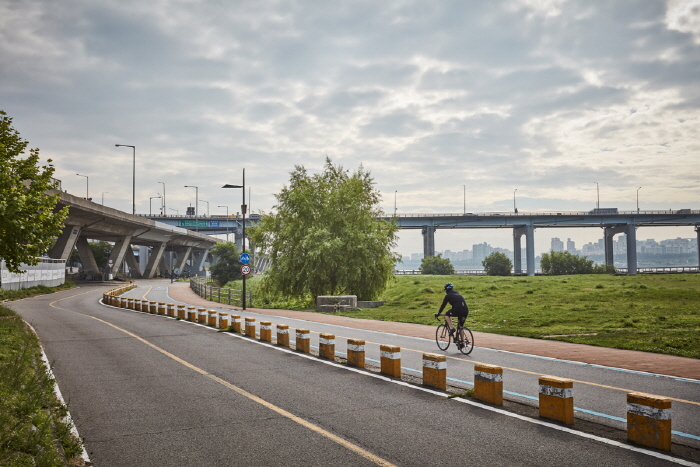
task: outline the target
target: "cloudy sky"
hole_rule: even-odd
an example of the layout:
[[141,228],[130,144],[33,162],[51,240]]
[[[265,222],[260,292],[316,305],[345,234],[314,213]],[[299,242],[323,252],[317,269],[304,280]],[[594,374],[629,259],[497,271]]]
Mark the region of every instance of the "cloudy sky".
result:
[[[45,158],[51,158],[65,190],[84,197],[88,175],[91,198],[131,213],[132,156],[130,148],[115,148],[115,143],[135,145],[137,212],[149,213],[149,198],[162,193],[165,182],[167,214],[184,213],[195,202],[194,190],[183,185],[199,186],[199,198],[210,213],[223,213],[241,202],[223,183],[240,183],[242,168],[251,187],[253,211],[270,210],[289,173],[299,163],[312,172],[321,170],[327,154],[336,163],[355,170],[361,164],[373,174],[387,213],[512,211],[514,192],[519,211],[592,210],[599,188],[601,206],[635,211],[638,193],[640,210],[700,208],[700,0],[565,1],[565,0],[466,1],[101,1],[4,0],[0,2],[0,108],[14,118],[14,126]],[[460,250],[485,240],[495,246],[512,247],[510,231],[437,232],[436,249]],[[538,251],[548,247],[551,236],[573,237],[579,245],[602,235],[598,228],[587,231],[537,230]],[[399,251],[404,254],[423,250],[419,232],[402,233]],[[694,236],[692,229],[638,233],[638,239]],[[153,211],[160,210],[160,200],[152,199]]]

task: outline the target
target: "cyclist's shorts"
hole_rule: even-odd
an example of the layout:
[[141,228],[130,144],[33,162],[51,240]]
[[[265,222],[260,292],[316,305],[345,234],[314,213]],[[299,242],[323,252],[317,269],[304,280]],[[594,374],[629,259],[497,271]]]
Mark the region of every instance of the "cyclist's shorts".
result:
[[453,308],[446,312],[447,316],[460,318],[460,322],[464,322],[464,321],[467,317],[469,312],[468,308]]

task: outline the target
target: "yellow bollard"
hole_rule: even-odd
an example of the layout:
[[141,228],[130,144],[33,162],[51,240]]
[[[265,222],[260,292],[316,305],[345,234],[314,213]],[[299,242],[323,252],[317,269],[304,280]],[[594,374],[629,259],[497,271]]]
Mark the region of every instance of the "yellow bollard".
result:
[[446,390],[446,357],[442,355],[423,353],[423,384],[427,386],[434,387],[439,389]]
[[217,325],[217,318],[218,312],[215,310],[209,310],[208,315],[208,325],[214,327],[218,326]]
[[165,302],[158,302],[158,314],[161,315],[166,315],[166,306]]
[[485,364],[475,364],[474,371],[474,397],[482,401],[496,405],[503,405],[503,380],[502,376],[503,372],[502,368],[498,366]]
[[207,312],[206,308],[198,308],[198,323],[201,324],[206,324],[207,320]]
[[179,317],[184,320],[188,319],[187,318],[187,314],[186,305],[182,304],[178,304],[177,307],[177,311],[178,317]]
[[150,301],[150,313],[153,314],[157,314],[158,312],[157,306],[157,302],[154,301]]
[[670,398],[637,392],[627,393],[627,436],[629,441],[642,445],[667,451],[671,451],[672,402]]
[[219,315],[219,328],[222,329],[228,329],[229,327],[229,317],[227,312],[220,312]]
[[305,353],[310,353],[310,331],[307,329],[296,329],[296,337],[295,350]]
[[554,419],[570,425],[574,424],[573,382],[572,380],[550,376],[540,376],[539,381],[539,417]]
[[193,322],[197,323],[197,312],[196,307],[192,306],[188,306],[187,309],[187,320]]
[[289,338],[289,325],[279,324],[275,327],[277,328],[277,345],[286,347],[290,347]]
[[242,321],[241,316],[237,315],[231,315],[231,325],[233,329],[234,332],[242,333]]
[[135,305],[134,306],[135,300],[134,298],[128,298],[127,301],[127,308],[133,310]]
[[260,324],[260,340],[272,343],[272,323],[268,321],[262,321]]
[[389,345],[380,345],[380,359],[381,373],[394,377],[399,378],[401,377],[401,358],[400,347]]
[[321,333],[319,337],[319,357],[330,360],[335,362],[335,335],[327,333]]
[[365,368],[365,341],[360,339],[347,339],[347,359],[348,365],[361,368]]
[[171,303],[169,303],[166,305],[168,317],[169,316],[173,317],[177,317],[175,310],[175,304]]
[[245,320],[245,335],[254,338],[256,337],[256,332],[255,319],[246,317]]

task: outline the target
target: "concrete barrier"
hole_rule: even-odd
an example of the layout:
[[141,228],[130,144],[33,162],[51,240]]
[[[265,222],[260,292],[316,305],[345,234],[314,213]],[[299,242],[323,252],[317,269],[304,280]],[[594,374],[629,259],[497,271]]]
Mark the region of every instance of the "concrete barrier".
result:
[[197,311],[196,307],[192,306],[188,306],[187,309],[187,320],[191,322],[197,322]]
[[256,337],[256,320],[253,318],[246,317],[245,320],[245,335],[254,338]]
[[228,329],[230,325],[229,320],[229,316],[227,312],[220,312],[219,315],[219,328],[222,329]]
[[208,320],[207,324],[212,327],[216,327],[217,325],[218,312],[215,310],[209,310],[208,313]]
[[277,345],[286,347],[290,347],[289,336],[289,325],[281,324],[276,325],[277,331]]
[[176,311],[175,304],[171,303],[169,303],[166,305],[168,317],[169,316],[175,317],[179,317],[180,316],[176,314]]
[[152,301],[149,302],[150,313],[153,314],[158,314],[158,310],[157,303],[158,302]]
[[365,341],[360,339],[347,339],[347,361],[348,365],[361,368],[365,368]]
[[447,386],[446,381],[446,357],[442,355],[423,353],[423,384],[427,386],[434,387],[439,389],[446,390]]
[[[139,299],[134,299],[134,308],[132,308],[136,311],[142,311],[143,301]],[[148,311],[147,309],[146,311]]]
[[389,345],[380,345],[380,370],[382,374],[398,378],[401,378],[401,358],[400,347]]
[[260,324],[260,340],[272,343],[272,323],[268,321],[261,321]]
[[539,379],[539,416],[545,418],[553,419],[571,425],[574,423],[573,380],[549,376],[541,376]]
[[335,362],[335,335],[327,333],[321,333],[319,337],[319,357],[330,360]]
[[186,305],[182,304],[178,304],[177,307],[177,315],[182,319],[186,320],[187,318],[187,312]]
[[310,353],[310,331],[307,329],[296,329],[296,339],[295,350],[305,353]]
[[231,325],[232,327],[234,332],[242,333],[242,324],[243,322],[241,316],[237,315],[231,315]]
[[135,306],[135,299],[133,298],[127,298],[127,308],[133,310]]
[[485,402],[496,405],[503,405],[503,380],[502,376],[503,372],[502,367],[485,364],[475,364],[474,371],[474,397]]
[[670,398],[637,392],[627,393],[627,436],[629,441],[638,444],[662,450],[671,451],[672,402]]
[[161,315],[165,315],[167,314],[167,310],[165,302],[158,302],[158,314]]
[[207,312],[206,308],[204,308],[200,307],[199,309],[198,307],[198,315],[197,322],[200,324],[207,324]]

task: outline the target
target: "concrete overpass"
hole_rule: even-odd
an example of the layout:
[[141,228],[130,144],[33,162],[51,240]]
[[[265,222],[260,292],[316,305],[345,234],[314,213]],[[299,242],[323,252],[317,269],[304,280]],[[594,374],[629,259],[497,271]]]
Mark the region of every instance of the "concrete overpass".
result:
[[[103,240],[115,243],[109,260],[113,263],[111,271],[104,271],[110,274],[117,274],[126,262],[132,276],[150,278],[155,276],[157,269],[170,272],[176,268],[182,270],[189,259],[195,272],[201,271],[209,250],[215,243],[223,241],[207,235],[146,218],[142,216],[125,213],[61,191],[55,191],[51,193],[61,193],[57,208],[69,207],[69,213],[64,222],[65,227],[51,253],[51,258],[67,260],[76,246],[85,271],[100,272],[87,240]],[[142,275],[131,245],[149,248],[148,261]]]

